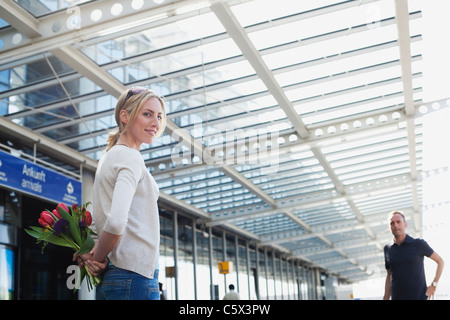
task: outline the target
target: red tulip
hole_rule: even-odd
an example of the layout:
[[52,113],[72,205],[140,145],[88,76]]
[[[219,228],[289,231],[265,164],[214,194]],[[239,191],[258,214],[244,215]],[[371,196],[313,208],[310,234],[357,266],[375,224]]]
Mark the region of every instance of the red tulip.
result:
[[92,216],[90,212],[88,211],[86,211],[85,214],[83,221],[85,222],[86,226],[90,226],[92,222]]
[[53,215],[55,215],[58,219],[62,219],[62,218],[59,212],[57,212],[59,211],[55,209],[52,211]]
[[44,227],[51,226],[53,225],[55,221],[54,219],[49,212],[45,211],[42,211],[38,220],[39,224]]
[[70,213],[69,208],[63,203],[59,203],[56,208],[57,211],[59,211],[58,207],[59,208],[63,209],[68,213]]

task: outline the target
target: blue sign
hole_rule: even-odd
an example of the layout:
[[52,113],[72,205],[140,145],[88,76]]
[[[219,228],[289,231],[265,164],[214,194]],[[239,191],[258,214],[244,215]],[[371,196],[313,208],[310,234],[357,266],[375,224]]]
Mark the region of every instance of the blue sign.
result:
[[34,195],[58,203],[62,202],[69,205],[77,203],[81,204],[81,190],[82,186],[80,181],[70,178],[41,166],[14,156],[0,150],[0,184],[18,191]]

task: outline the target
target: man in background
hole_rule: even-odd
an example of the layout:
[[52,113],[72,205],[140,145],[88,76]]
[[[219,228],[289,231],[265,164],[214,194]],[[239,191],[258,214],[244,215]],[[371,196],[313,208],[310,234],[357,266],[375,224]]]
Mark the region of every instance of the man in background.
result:
[[235,289],[235,288],[233,284],[230,284],[229,286],[229,290],[230,290],[223,298],[223,300],[240,300],[240,294],[233,290]]
[[[413,238],[406,233],[407,222],[403,214],[399,211],[395,211],[390,214],[389,222],[391,231],[394,237],[393,243],[384,247],[385,264],[387,271],[385,286],[384,300],[389,300],[390,297],[393,300],[420,300],[433,299],[444,265],[443,259],[422,239],[417,239]],[[437,263],[436,273],[431,285],[427,287],[424,268],[424,256],[427,256]]]

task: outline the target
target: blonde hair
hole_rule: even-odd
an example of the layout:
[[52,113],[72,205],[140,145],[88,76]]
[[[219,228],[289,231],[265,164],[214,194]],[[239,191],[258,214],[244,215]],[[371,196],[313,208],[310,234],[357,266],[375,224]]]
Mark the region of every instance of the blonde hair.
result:
[[[121,134],[125,132],[135,120],[141,108],[147,100],[153,98],[157,99],[161,104],[163,114],[158,131],[155,136],[155,138],[161,136],[165,129],[166,125],[166,115],[165,102],[164,98],[158,95],[154,92],[152,90],[140,87],[135,87],[125,91],[120,95],[115,108],[115,118],[118,128],[112,132],[109,133],[107,140],[108,144],[105,151],[107,151],[116,144]],[[127,124],[122,123],[120,116],[120,111],[125,110],[129,115],[129,120]],[[133,93],[134,90],[138,93]]]

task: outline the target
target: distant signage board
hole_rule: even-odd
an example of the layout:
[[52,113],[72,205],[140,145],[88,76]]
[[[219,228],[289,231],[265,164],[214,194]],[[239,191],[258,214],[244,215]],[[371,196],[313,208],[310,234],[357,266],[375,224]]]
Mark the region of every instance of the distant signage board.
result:
[[174,278],[175,276],[175,267],[173,266],[169,266],[165,268],[166,273],[166,277],[169,278]]
[[223,262],[218,262],[219,273],[222,274],[228,274],[233,272],[233,262],[231,261],[221,261]]
[[0,150],[0,185],[17,190],[24,193],[31,194],[50,201],[59,202],[70,204],[81,203],[81,192],[82,186],[80,181],[66,176],[36,164],[14,156],[10,154]]

